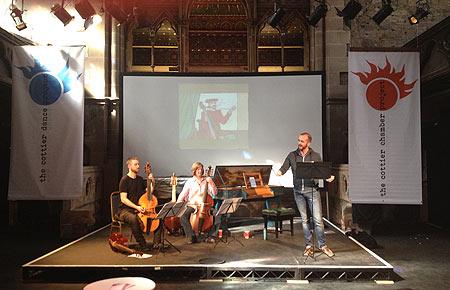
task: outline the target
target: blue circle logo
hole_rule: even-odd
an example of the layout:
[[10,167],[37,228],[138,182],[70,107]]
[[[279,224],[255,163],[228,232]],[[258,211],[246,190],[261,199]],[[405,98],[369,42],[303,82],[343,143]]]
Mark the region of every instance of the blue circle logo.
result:
[[31,97],[34,102],[40,105],[50,105],[56,102],[61,96],[63,92],[63,88],[61,83],[58,78],[47,72],[42,72],[32,77],[29,87],[29,92]]

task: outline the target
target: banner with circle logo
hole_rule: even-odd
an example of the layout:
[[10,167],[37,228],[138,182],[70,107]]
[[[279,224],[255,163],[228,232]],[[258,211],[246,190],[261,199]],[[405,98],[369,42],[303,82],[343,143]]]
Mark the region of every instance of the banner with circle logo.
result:
[[84,99],[84,47],[23,46],[14,48],[13,53],[12,75],[11,150],[8,200],[65,200],[80,197],[82,193],[83,129]]
[[374,52],[352,51],[349,53],[348,78],[348,116],[349,138],[349,198],[354,203],[383,204],[422,204],[421,145],[420,90],[420,61],[418,52]]

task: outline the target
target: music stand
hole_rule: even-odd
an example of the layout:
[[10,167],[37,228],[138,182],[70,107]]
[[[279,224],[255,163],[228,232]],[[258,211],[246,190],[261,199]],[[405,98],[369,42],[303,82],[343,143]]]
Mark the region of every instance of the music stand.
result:
[[[223,200],[223,201],[219,209],[216,214],[216,216],[223,215],[227,215],[235,212],[239,206],[242,200],[242,196],[238,198],[231,198]],[[229,244],[227,235],[224,240],[223,235],[216,242],[214,246],[214,249],[220,241],[224,243]],[[242,245],[240,246],[244,246],[241,241],[237,240],[233,235],[229,236],[235,241],[236,241]],[[228,220],[226,219],[225,223],[228,223]],[[228,229],[228,224],[227,227]]]
[[164,222],[165,218],[174,216],[179,217],[186,211],[186,206],[187,202],[181,201],[179,202],[169,202],[163,205],[163,206],[156,217],[156,219],[159,219],[163,226],[162,233],[162,239],[161,237],[162,245],[162,250],[164,251],[165,246],[165,242],[166,242],[180,253],[182,252],[170,242],[165,236],[166,229],[165,224]]
[[[312,161],[310,162],[296,162],[296,174],[295,179],[327,179],[331,177],[331,162],[316,162]],[[313,242],[312,248],[313,252],[312,257],[316,261],[315,254],[315,235],[314,212],[314,200],[312,201],[311,210],[311,215],[310,220],[312,220],[312,244]],[[311,187],[311,198],[313,199],[313,187]],[[310,256],[308,254],[303,262],[305,263]],[[328,258],[333,259],[332,256]],[[320,199],[320,192],[319,197]]]

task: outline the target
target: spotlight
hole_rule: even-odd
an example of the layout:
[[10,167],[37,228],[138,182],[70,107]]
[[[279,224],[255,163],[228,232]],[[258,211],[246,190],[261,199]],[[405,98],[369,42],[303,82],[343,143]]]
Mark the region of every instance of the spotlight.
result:
[[362,8],[361,4],[355,0],[350,0],[344,8],[343,10],[340,10],[336,7],[337,15],[344,18],[344,24],[349,27],[350,27],[350,21],[355,18]]
[[373,21],[379,25],[391,14],[394,10],[391,5],[391,0],[382,0],[382,6],[380,10],[372,17]]
[[408,18],[410,24],[413,25],[417,24],[420,20],[426,17],[429,13],[430,7],[426,0],[418,0],[416,3],[416,12]]
[[127,21],[128,18],[124,11],[116,5],[107,1],[105,4],[105,11],[109,14],[114,18],[116,19],[119,24],[119,25]]
[[[13,4],[11,4],[9,8],[11,11],[11,13],[10,14],[16,25],[16,28],[20,31],[27,28],[26,24],[23,20],[22,17],[23,11]],[[22,8],[23,10],[23,7]]]
[[285,12],[282,7],[278,7],[280,8],[276,9],[274,13],[268,18],[267,23],[274,28],[278,25],[285,13]]
[[81,17],[86,20],[92,16],[96,13],[95,10],[91,4],[86,0],[81,0],[74,5],[75,7],[75,8]]
[[319,21],[324,17],[327,12],[328,9],[325,3],[326,2],[321,2],[314,10],[312,14],[308,17],[307,21],[309,25],[314,26],[316,26]]
[[63,0],[62,5],[58,4],[54,4],[51,8],[51,12],[64,24],[65,27],[68,23],[70,23],[73,18],[74,20],[74,16],[71,16],[63,6],[64,5],[64,1]]
[[81,0],[75,4],[75,8],[81,17],[85,20],[84,24],[84,28],[87,29],[89,26],[99,24],[97,23],[101,22],[101,18],[98,14],[97,16],[95,10],[93,7],[89,2],[88,0]]

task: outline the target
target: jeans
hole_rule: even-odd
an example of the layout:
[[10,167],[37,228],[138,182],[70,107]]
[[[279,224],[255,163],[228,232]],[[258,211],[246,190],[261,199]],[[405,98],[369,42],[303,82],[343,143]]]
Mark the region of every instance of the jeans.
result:
[[313,246],[312,237],[312,233],[310,228],[310,224],[308,218],[307,205],[309,210],[313,217],[312,222],[316,236],[319,248],[323,247],[326,244],[325,239],[324,230],[324,226],[322,218],[322,208],[320,194],[315,188],[307,187],[304,190],[294,187],[294,197],[299,211],[301,216],[302,225],[305,241],[306,246]]

